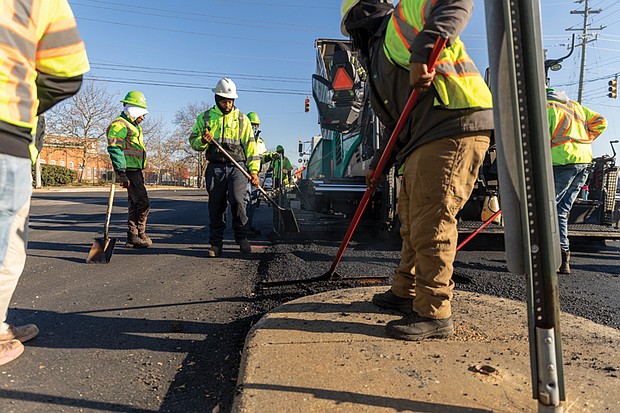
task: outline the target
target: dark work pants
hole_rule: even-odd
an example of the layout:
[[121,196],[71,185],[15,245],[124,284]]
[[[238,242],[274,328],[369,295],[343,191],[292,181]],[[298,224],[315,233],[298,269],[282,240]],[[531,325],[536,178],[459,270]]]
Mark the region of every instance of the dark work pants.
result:
[[[232,225],[236,242],[247,239],[247,230],[246,226],[248,219],[246,213],[246,208],[249,201],[248,182],[247,178],[231,163],[209,163],[206,172],[206,186],[209,197],[208,207],[209,213],[209,244],[221,246],[224,238],[224,232],[226,228],[226,221],[227,203],[230,203],[233,221]],[[241,166],[245,164],[240,162]]]
[[129,232],[134,233],[144,233],[146,230],[146,225],[147,219],[150,209],[150,203],[144,181],[142,170],[137,170],[133,171],[127,170],[126,173],[130,183],[128,189],[128,224]]

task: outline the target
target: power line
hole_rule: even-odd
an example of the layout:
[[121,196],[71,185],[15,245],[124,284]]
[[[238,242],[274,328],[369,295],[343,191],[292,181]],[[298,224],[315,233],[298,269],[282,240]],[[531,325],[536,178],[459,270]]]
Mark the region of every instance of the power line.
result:
[[[84,79],[98,82],[102,82],[124,84],[129,84],[155,86],[166,87],[190,89],[211,90],[212,86],[202,86],[190,83],[172,82],[164,82],[140,79],[114,79],[102,77],[91,77],[89,76]],[[299,95],[308,96],[312,92],[306,91],[270,88],[256,89],[247,89],[239,88],[236,90],[243,92],[265,94],[290,95]]]
[[[131,65],[108,63],[92,63],[91,67],[102,70],[124,71],[154,74],[180,76],[213,77],[222,78],[222,72],[212,72],[172,68],[152,67],[135,65]],[[226,76],[247,80],[262,81],[275,81],[289,83],[310,82],[310,78],[276,76],[244,74],[238,73],[226,73]]]
[[581,56],[581,63],[578,97],[577,101],[581,104],[583,92],[583,85],[585,73],[586,59],[586,47],[589,42],[596,40],[597,39],[589,39],[590,35],[587,30],[602,30],[604,27],[596,28],[591,28],[588,22],[589,14],[597,14],[601,12],[601,10],[592,10],[589,6],[589,0],[584,0],[584,10],[572,10],[569,14],[581,14],[584,16],[583,21],[583,26],[575,29],[571,28],[565,30],[570,31],[582,31],[581,38],[582,43],[581,44],[582,49]]
[[[111,25],[124,26],[122,27],[140,28],[161,31],[196,35],[210,37],[219,37],[219,34],[211,33],[205,33],[174,29],[167,29],[160,27],[137,25],[133,23],[120,23],[83,17],[75,16],[80,20],[89,21]],[[260,41],[264,42],[288,44],[299,45],[306,45],[302,42],[293,42],[282,40],[262,39],[238,36],[226,35],[226,39],[235,39],[247,41]]]
[[[304,27],[309,28],[316,28],[316,26],[305,25],[301,24],[291,24],[272,21],[261,20],[262,25],[256,24],[256,20],[242,19],[226,16],[218,16],[210,14],[205,14],[197,12],[187,12],[176,10],[140,6],[140,15],[144,15],[194,21],[203,22],[209,22],[217,24],[270,29],[274,30],[299,31],[305,31]],[[76,5],[107,10],[135,15],[135,11],[127,9],[125,5],[121,3],[109,2],[103,2],[103,4],[122,6],[122,8],[108,7],[102,5],[101,1],[85,0],[86,1],[92,1],[97,4],[88,4],[77,2],[71,2]],[[144,10],[158,11],[166,14],[162,14],[145,12]],[[182,16],[174,16],[170,14],[177,14]],[[201,16],[206,18],[196,18],[196,16]],[[276,25],[282,26],[284,27],[276,27]]]

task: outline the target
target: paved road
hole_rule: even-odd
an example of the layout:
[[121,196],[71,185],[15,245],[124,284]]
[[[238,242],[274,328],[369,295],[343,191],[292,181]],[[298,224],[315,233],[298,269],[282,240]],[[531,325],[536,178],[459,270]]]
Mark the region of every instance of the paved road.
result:
[[[14,298],[9,321],[36,322],[42,335],[27,344],[25,354],[13,363],[0,367],[0,412],[229,412],[234,393],[241,351],[246,332],[263,313],[288,300],[321,291],[352,286],[356,283],[317,283],[256,290],[257,280],[316,277],[328,269],[339,244],[339,239],[270,245],[264,236],[255,242],[256,254],[240,255],[233,243],[227,244],[222,259],[205,259],[206,195],[200,190],[153,190],[149,231],[156,244],[147,250],[124,249],[126,199],[116,199],[111,234],[121,239],[109,264],[88,266],[84,261],[94,237],[102,233],[107,193],[101,192],[37,192],[33,198],[29,255],[26,268]],[[620,330],[620,243],[614,241],[601,249],[584,249],[574,252],[573,274],[560,278],[561,309]],[[507,272],[502,251],[459,251],[455,268],[456,288],[522,300],[525,294],[524,280]],[[377,241],[352,243],[339,266],[340,273],[350,276],[388,274],[398,261],[398,245]],[[260,207],[257,223],[268,232],[272,209]]]
[[222,398],[232,398],[240,348],[252,320],[236,316],[251,301],[258,254],[239,256],[233,245],[227,246],[229,259],[208,260],[205,256],[206,193],[197,190],[161,191],[151,191],[152,207],[149,231],[156,245],[146,250],[128,249],[124,247],[127,202],[123,193],[116,199],[110,234],[120,238],[110,263],[97,265],[83,263],[95,236],[102,233],[107,199],[105,192],[37,192],[32,203],[29,255],[26,268],[14,297],[9,321],[34,322],[42,329],[40,336],[28,343],[24,355],[14,362],[0,368],[0,412],[150,412],[154,411],[201,412],[207,407],[216,407]]

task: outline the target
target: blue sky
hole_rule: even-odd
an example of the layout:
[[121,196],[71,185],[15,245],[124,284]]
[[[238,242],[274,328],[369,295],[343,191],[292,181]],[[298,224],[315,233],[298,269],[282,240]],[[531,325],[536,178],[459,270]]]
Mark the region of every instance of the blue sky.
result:
[[[340,0],[179,0],[174,2],[159,0],[137,0],[127,3],[117,0],[69,0],[86,44],[92,69],[87,77],[105,81],[110,91],[118,93],[120,100],[128,90],[136,89],[146,93],[150,114],[171,123],[174,113],[189,103],[204,101],[213,105],[212,89],[219,78],[226,76],[234,80],[239,90],[236,105],[244,112],[256,111],[261,118],[263,135],[269,149],[282,144],[294,164],[297,160],[297,140],[307,141],[319,132],[314,101],[308,114],[304,112],[304,99],[311,96],[311,77],[315,69],[314,39],[319,38],[340,38]],[[620,70],[620,3],[615,0],[591,0],[591,8],[605,10],[591,19],[592,27],[608,26],[599,33],[598,41],[588,44],[586,81],[583,104],[609,118],[610,126],[594,145],[594,154],[610,153],[609,140],[620,138],[620,100],[607,98],[607,81]],[[544,43],[550,57],[564,56],[571,32],[566,28],[581,27],[583,16],[569,13],[584,6],[569,0],[544,0],[542,4]],[[487,56],[483,0],[476,0],[474,16],[462,37],[480,71],[487,67]],[[565,62],[562,71],[551,73],[552,84],[566,91],[576,100],[580,53],[577,49],[572,57]]]

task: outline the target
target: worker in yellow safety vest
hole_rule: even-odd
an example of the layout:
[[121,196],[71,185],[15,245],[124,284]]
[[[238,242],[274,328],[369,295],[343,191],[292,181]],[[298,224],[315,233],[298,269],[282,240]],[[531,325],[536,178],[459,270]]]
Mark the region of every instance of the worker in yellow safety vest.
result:
[[25,349],[22,343],[35,337],[39,331],[35,324],[13,326],[6,323],[6,316],[10,302],[25,264],[28,227],[28,217],[32,190],[31,163],[31,149],[36,160],[37,148],[32,144],[33,134],[43,136],[43,123],[36,118],[61,101],[77,93],[82,83],[83,74],[90,70],[84,44],[78,32],[75,19],[67,0],[1,0],[2,12],[0,16],[0,346],[0,365],[8,363],[21,355]]
[[[413,88],[421,95],[401,133],[388,166],[397,163],[403,173],[397,211],[401,222],[402,254],[390,290],[373,296],[373,303],[384,308],[396,309],[406,314],[404,318],[390,322],[386,327],[387,334],[397,339],[418,340],[430,337],[447,337],[454,333],[451,305],[453,285],[452,276],[458,235],[456,215],[470,196],[490,141],[493,123],[491,94],[459,37],[473,11],[473,0],[402,0],[394,7],[389,0],[342,0],[342,32],[350,37],[368,74],[371,106],[387,130],[367,173],[367,185],[374,190],[383,180],[371,179],[380,157]],[[433,71],[427,65],[431,49],[442,32],[448,36],[448,45],[441,53]]]
[[209,239],[210,247],[207,253],[208,258],[222,256],[227,207],[230,202],[233,221],[232,225],[235,239],[242,253],[250,253],[252,249],[247,237],[247,205],[249,201],[248,178],[211,142],[215,140],[250,176],[252,185],[259,185],[258,175],[260,166],[260,159],[250,121],[233,103],[238,97],[235,83],[229,78],[221,78],[213,89],[216,105],[199,115],[189,137],[190,146],[196,151],[205,151],[208,164],[206,171],[206,185],[209,196]]
[[286,187],[289,183],[290,174],[293,169],[292,165],[288,157],[284,156],[284,147],[279,144],[276,148],[276,152],[272,155],[272,159],[271,163],[273,172],[274,188],[277,189],[281,187],[280,182],[282,181],[283,186]]
[[146,167],[146,149],[144,143],[143,132],[141,124],[148,113],[146,99],[143,93],[138,91],[129,91],[121,102],[124,106],[121,114],[108,126],[107,133],[108,144],[107,148],[113,167],[122,187],[127,189],[128,195],[128,210],[127,221],[128,229],[125,247],[132,248],[149,248],[153,242],[146,232],[146,225],[150,209],[150,204],[144,178],[143,171]]
[[593,158],[591,143],[606,129],[607,123],[605,118],[575,101],[571,100],[564,92],[547,88],[547,107],[554,180],[559,228],[559,232],[562,261],[558,271],[562,274],[570,274],[570,248],[568,236],[568,218],[572,207],[581,189],[586,183],[589,174],[588,170]]

